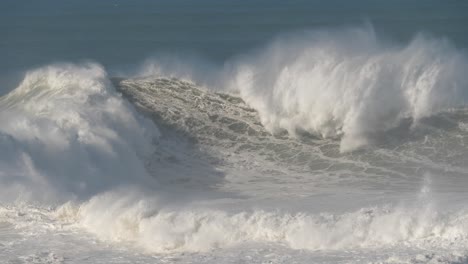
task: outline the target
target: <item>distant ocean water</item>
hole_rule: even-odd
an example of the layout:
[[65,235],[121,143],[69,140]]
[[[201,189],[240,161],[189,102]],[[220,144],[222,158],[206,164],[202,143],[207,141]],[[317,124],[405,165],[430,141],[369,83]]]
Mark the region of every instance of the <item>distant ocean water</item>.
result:
[[452,0],[444,1],[218,1],[87,1],[4,1],[0,2],[0,234],[0,258],[7,263],[425,263],[464,263],[468,261],[468,76],[468,2]]

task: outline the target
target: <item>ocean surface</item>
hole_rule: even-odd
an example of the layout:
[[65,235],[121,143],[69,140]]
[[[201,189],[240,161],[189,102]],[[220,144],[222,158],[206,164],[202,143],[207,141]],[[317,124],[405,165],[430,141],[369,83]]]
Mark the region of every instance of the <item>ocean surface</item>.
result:
[[46,0],[42,1],[8,0],[0,1],[0,263],[83,263],[468,263],[468,2],[463,0],[406,0],[252,1]]

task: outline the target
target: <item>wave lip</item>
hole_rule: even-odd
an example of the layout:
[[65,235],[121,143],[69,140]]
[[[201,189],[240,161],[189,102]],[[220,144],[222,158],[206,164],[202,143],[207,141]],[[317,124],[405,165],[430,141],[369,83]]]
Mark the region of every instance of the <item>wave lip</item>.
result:
[[341,152],[353,150],[369,143],[374,135],[395,127],[405,118],[412,118],[414,125],[421,119],[443,110],[456,107],[465,104],[468,97],[468,79],[465,73],[468,68],[468,58],[444,40],[440,40],[420,35],[416,37],[406,46],[389,45],[378,40],[372,29],[358,28],[333,31],[320,31],[305,33],[298,37],[278,40],[257,56],[239,61],[236,65],[236,74],[232,81],[233,89],[238,90],[245,101],[259,112],[263,124],[271,132],[286,130],[292,135],[305,131],[327,138],[341,138]]

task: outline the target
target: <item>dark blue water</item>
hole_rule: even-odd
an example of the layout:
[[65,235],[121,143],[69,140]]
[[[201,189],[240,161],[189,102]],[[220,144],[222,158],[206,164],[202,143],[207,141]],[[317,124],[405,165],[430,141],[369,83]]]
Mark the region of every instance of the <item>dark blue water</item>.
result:
[[189,54],[198,56],[216,63],[222,63],[229,58],[255,48],[260,48],[276,36],[286,32],[306,30],[327,27],[343,27],[366,24],[372,25],[378,35],[397,41],[407,41],[419,32],[424,32],[440,37],[446,37],[456,45],[463,48],[468,46],[468,1],[460,0],[392,0],[384,1],[380,0],[282,1],[277,0],[229,1],[204,0],[198,1],[177,0],[169,1],[129,0],[51,0],[43,1],[7,0],[0,3],[0,78],[4,83],[17,73],[31,68],[58,61],[70,61],[91,60],[99,62],[109,69],[122,67],[131,68],[146,58],[160,54]]

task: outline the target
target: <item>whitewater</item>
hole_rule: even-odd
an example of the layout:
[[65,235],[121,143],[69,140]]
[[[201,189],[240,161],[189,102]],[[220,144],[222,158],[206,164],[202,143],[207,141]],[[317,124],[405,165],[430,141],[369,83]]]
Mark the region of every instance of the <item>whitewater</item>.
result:
[[445,39],[417,33],[409,42],[400,43],[379,37],[370,26],[306,31],[279,37],[263,47],[230,59],[221,68],[193,59],[149,59],[132,71],[111,72],[97,62],[55,63],[28,70],[15,88],[0,97],[0,259],[2,263],[395,263],[468,263],[468,209],[467,204],[468,168],[468,58],[465,51]]

